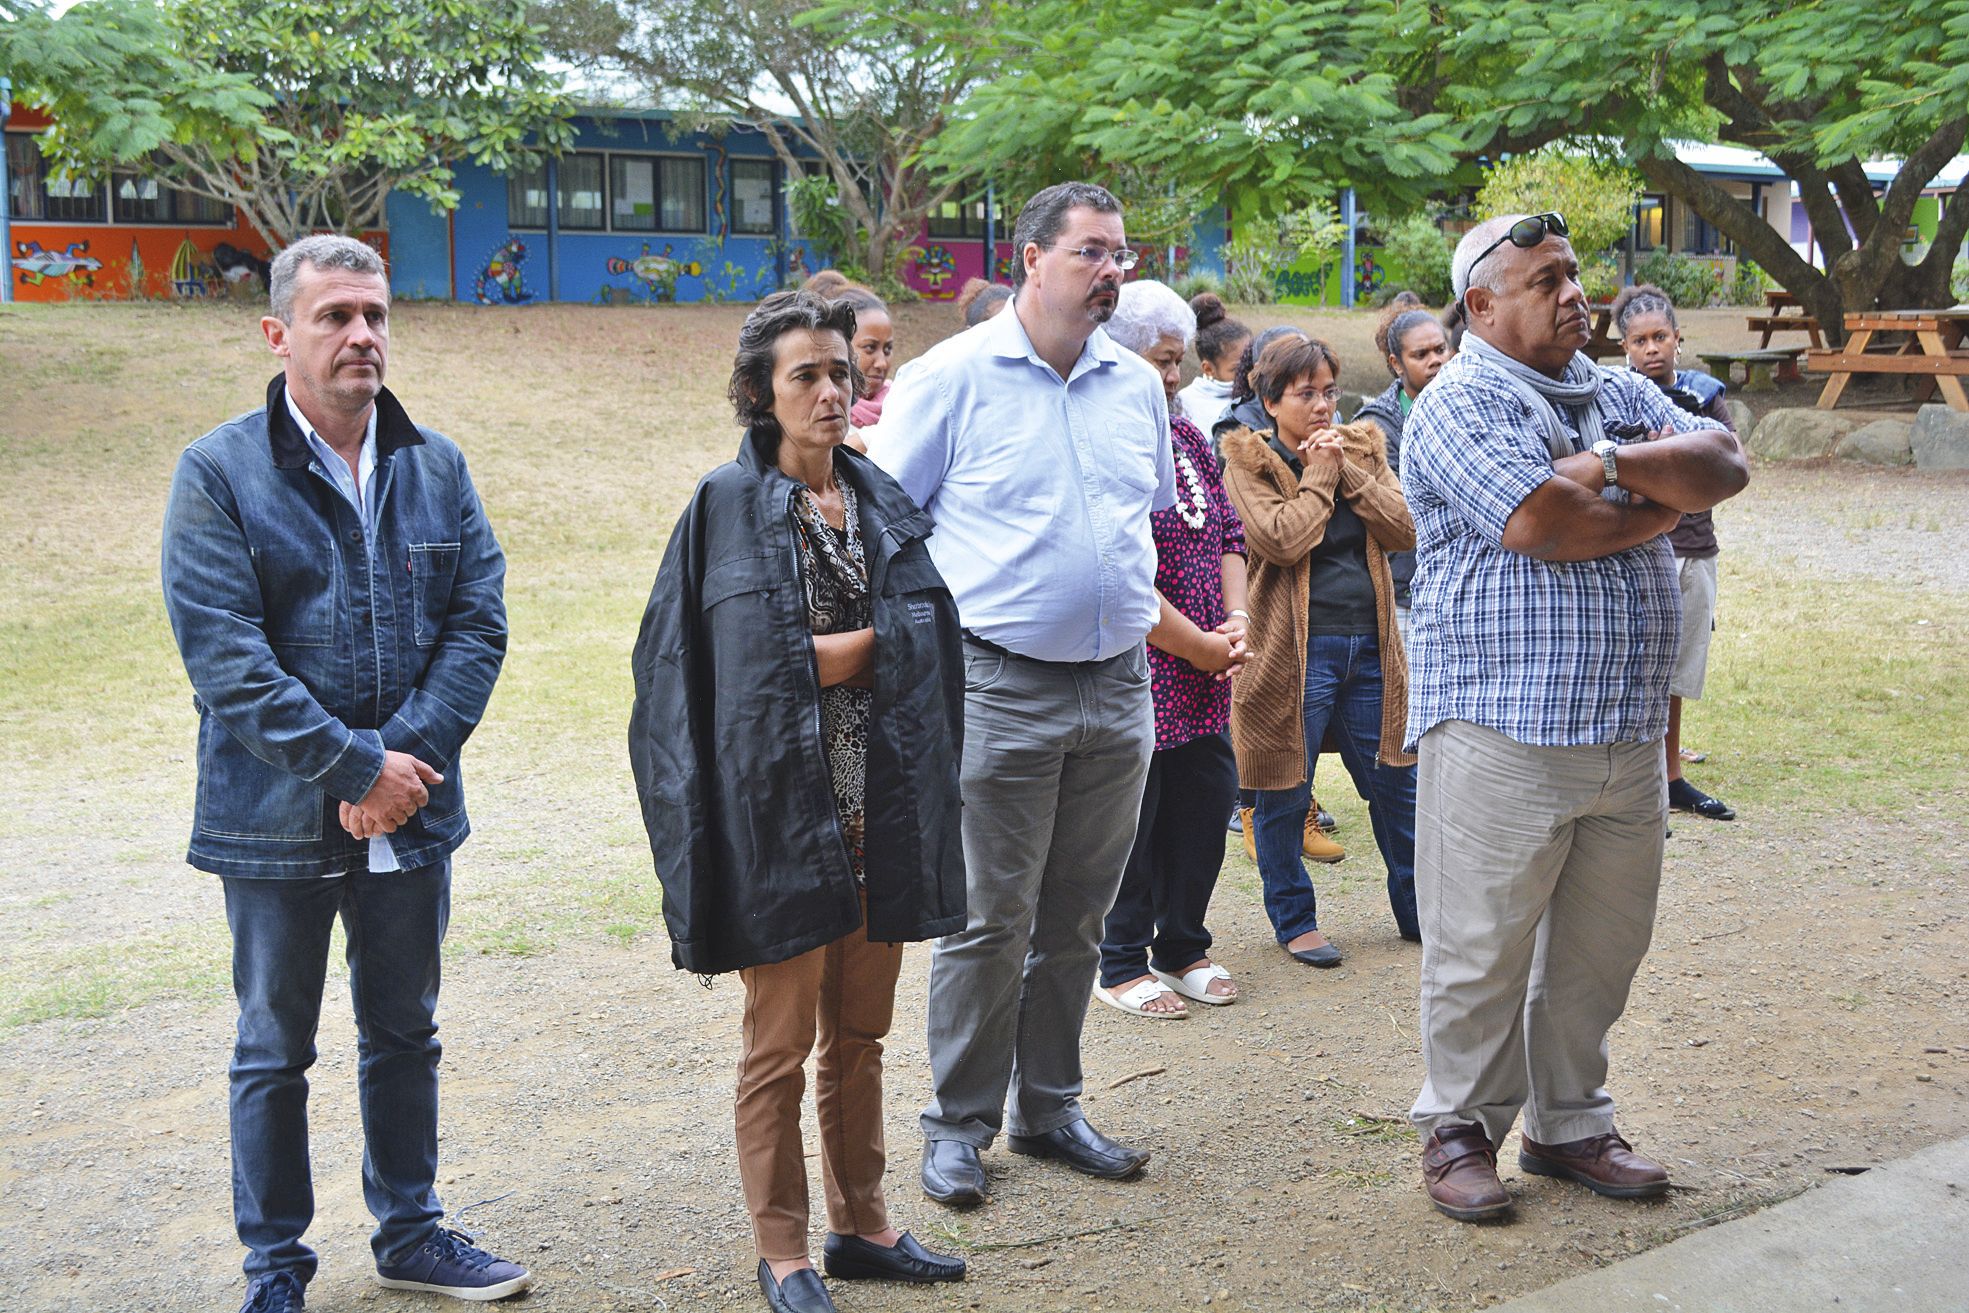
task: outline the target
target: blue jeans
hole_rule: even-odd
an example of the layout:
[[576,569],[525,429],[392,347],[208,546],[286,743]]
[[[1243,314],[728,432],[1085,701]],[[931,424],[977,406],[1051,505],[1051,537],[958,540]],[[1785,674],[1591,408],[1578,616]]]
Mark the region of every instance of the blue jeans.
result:
[[1368,802],[1372,829],[1387,871],[1388,896],[1399,934],[1409,940],[1420,940],[1414,885],[1416,768],[1383,766],[1379,762],[1383,685],[1377,637],[1372,634],[1310,636],[1308,642],[1303,721],[1309,781],[1288,789],[1258,791],[1254,817],[1254,839],[1267,912],[1281,944],[1318,928],[1316,896],[1302,858],[1303,831],[1311,801],[1310,769],[1330,728],[1359,796]]
[[248,1279],[285,1269],[307,1282],[316,1270],[316,1255],[301,1239],[314,1215],[306,1107],[333,923],[339,914],[343,922],[358,1043],[358,1091],[365,1141],[362,1173],[366,1205],[379,1222],[371,1244],[379,1264],[402,1260],[431,1233],[444,1213],[435,1193],[439,1045],[434,1017],[440,982],[440,949],[449,916],[450,864],[448,859],[402,872],[287,879],[224,877],[226,908],[233,939],[233,977],[239,1012],[236,1047],[229,1074],[235,1223],[248,1254],[244,1266]]

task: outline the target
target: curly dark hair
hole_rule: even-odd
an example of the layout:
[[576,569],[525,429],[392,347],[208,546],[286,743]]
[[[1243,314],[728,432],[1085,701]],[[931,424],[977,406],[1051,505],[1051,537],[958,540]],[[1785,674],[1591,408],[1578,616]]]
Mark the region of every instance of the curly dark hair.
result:
[[[779,340],[790,331],[839,332],[845,349],[855,338],[856,308],[846,299],[831,301],[804,289],[777,292],[762,300],[750,313],[742,327],[728,390],[738,423],[755,431],[770,453],[776,452],[782,433],[774,413],[773,381]],[[846,350],[854,396],[860,396],[865,383],[851,349]]]
[[975,277],[967,280],[955,299],[955,306],[963,316],[966,327],[974,327],[990,318],[1002,302],[1012,299],[1013,289],[1006,285]]
[[1240,321],[1229,316],[1227,308],[1219,295],[1205,291],[1191,298],[1189,303],[1197,322],[1196,349],[1199,359],[1218,365],[1231,347],[1250,337],[1250,330]]
[[1610,309],[1611,318],[1618,334],[1624,338],[1630,321],[1638,314],[1661,314],[1665,316],[1671,329],[1680,330],[1672,300],[1664,290],[1654,284],[1637,284],[1623,289],[1615,298]]

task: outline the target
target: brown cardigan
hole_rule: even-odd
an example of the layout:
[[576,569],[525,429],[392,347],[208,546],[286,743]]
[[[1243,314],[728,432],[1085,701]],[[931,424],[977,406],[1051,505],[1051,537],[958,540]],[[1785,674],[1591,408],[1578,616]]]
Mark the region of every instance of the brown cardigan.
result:
[[1347,448],[1338,471],[1308,465],[1299,478],[1269,444],[1269,436],[1241,427],[1223,438],[1224,485],[1243,522],[1249,554],[1249,637],[1255,654],[1232,683],[1231,735],[1242,787],[1267,790],[1293,787],[1308,779],[1302,714],[1308,641],[1308,555],[1324,536],[1337,493],[1347,498],[1368,531],[1367,561],[1376,601],[1378,639],[1384,687],[1379,761],[1386,766],[1413,765],[1416,756],[1403,752],[1407,714],[1407,657],[1394,620],[1393,583],[1386,553],[1414,548],[1414,527],[1398,480],[1387,464],[1385,436],[1372,422],[1338,426]]

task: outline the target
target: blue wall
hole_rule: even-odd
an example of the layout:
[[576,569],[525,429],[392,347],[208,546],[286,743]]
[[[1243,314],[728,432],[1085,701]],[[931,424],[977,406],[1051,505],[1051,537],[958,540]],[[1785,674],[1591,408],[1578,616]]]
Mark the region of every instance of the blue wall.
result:
[[[755,300],[819,267],[816,259],[797,238],[789,241],[782,173],[766,140],[755,131],[736,127],[722,136],[692,133],[671,138],[667,115],[578,118],[574,151],[636,157],[689,156],[705,160],[704,229],[696,231],[561,230],[553,242],[546,227],[514,227],[509,212],[507,175],[467,163],[457,170],[461,202],[449,224],[417,198],[393,196],[389,203],[393,292],[400,297],[456,295],[459,301],[519,305],[555,299],[565,302]],[[774,161],[772,192],[773,235],[734,234],[734,160]],[[603,219],[612,224],[616,198],[610,192],[604,201]],[[603,164],[604,185],[613,187],[613,167]]]

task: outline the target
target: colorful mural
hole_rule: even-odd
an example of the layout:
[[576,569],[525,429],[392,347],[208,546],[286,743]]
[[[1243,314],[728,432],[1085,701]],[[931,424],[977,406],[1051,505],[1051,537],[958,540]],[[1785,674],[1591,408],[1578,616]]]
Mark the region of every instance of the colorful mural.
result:
[[956,268],[956,260],[952,252],[940,243],[933,243],[921,252],[913,264],[918,279],[930,289],[930,295],[935,299],[944,299],[954,296],[954,290],[946,290],[946,284],[954,279]]
[[60,250],[44,249],[38,241],[20,241],[15,243],[17,254],[11,261],[22,285],[37,287],[50,280],[71,280],[78,285],[94,287],[94,273],[103,267],[100,260],[87,254],[91,243],[84,239],[71,242]]
[[642,285],[646,295],[654,301],[675,301],[679,277],[701,277],[704,266],[697,260],[680,260],[673,255],[674,246],[666,244],[660,253],[651,253],[648,244],[644,242],[641,255],[633,260],[616,257],[607,258],[604,266],[607,273],[613,275],[629,274]]
[[512,238],[497,247],[482,265],[473,282],[473,297],[481,304],[520,304],[533,299],[534,293],[525,286],[522,267],[527,255],[526,245],[519,238]]

